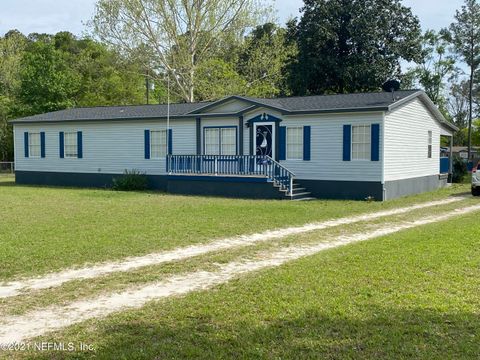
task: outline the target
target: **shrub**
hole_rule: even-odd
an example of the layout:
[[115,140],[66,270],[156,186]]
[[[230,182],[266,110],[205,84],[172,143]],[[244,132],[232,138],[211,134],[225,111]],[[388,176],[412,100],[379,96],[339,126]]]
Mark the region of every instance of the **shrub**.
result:
[[461,158],[457,156],[456,155],[453,159],[453,169],[452,182],[455,183],[462,183],[464,178],[467,174],[467,165],[465,161]]
[[132,170],[125,170],[124,174],[120,177],[113,179],[113,189],[117,191],[139,191],[146,190],[148,183],[147,179],[146,174],[134,169]]

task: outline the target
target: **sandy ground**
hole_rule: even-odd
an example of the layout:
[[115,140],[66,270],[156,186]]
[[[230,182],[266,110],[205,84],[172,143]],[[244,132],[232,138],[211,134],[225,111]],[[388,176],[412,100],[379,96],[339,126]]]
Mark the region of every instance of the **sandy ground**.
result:
[[458,216],[474,212],[480,211],[480,204],[475,206],[463,207],[440,215],[425,217],[414,221],[395,224],[390,223],[369,232],[357,233],[335,237],[331,241],[301,246],[289,246],[281,248],[277,252],[264,253],[256,259],[245,259],[228,263],[220,266],[217,271],[197,271],[171,277],[163,281],[131,289],[121,292],[75,302],[62,306],[54,306],[33,311],[24,315],[6,317],[0,320],[0,343],[6,343],[19,342],[93,318],[100,318],[122,310],[142,307],[149,301],[187,293],[192,291],[206,289],[228,281],[243,274],[267,268],[279,266],[289,261],[315,254],[323,250],[370,239],[423,225],[439,222]]
[[124,272],[148,266],[157,265],[167,262],[181,260],[213,252],[246,246],[275,239],[280,239],[292,235],[360,222],[367,221],[389,216],[407,213],[415,210],[454,203],[465,199],[464,197],[455,197],[447,199],[417,204],[412,206],[342,218],[318,223],[312,223],[297,227],[292,227],[230,238],[218,240],[206,244],[194,245],[163,252],[155,253],[137,257],[131,257],[114,262],[108,262],[76,269],[70,269],[50,274],[40,277],[9,282],[0,286],[0,298],[5,298],[15,296],[27,291],[57,287],[69,281],[89,279],[117,272]]

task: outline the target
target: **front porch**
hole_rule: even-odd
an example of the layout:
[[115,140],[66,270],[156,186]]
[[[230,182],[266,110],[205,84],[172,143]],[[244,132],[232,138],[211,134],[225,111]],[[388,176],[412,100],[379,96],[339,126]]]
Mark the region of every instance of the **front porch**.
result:
[[166,162],[166,169],[167,175],[170,179],[181,181],[209,182],[217,183],[221,182],[243,184],[248,187],[261,183],[268,183],[284,196],[279,197],[286,197],[292,199],[303,199],[310,198],[310,194],[305,189],[294,183],[295,178],[295,174],[270,157],[265,155],[167,155]]

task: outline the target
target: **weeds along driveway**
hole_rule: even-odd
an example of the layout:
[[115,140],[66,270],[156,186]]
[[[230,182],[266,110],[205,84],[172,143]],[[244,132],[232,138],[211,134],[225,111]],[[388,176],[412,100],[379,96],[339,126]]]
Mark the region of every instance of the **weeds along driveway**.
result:
[[[106,294],[98,297],[72,302],[61,306],[57,305],[35,310],[16,316],[4,316],[0,321],[0,343],[18,342],[33,337],[39,336],[47,332],[60,329],[92,318],[100,318],[115,312],[130,308],[137,308],[143,306],[149,301],[187,293],[192,291],[206,289],[225,282],[244,274],[267,268],[279,266],[287,262],[325,250],[398,232],[404,230],[451,219],[455,217],[480,211],[480,205],[462,204],[458,203],[456,208],[452,209],[439,208],[436,215],[430,215],[418,217],[414,220],[393,222],[376,224],[372,223],[369,231],[346,232],[333,238],[326,242],[313,242],[309,244],[281,246],[274,251],[256,253],[219,265],[216,270],[208,271],[193,271],[180,275],[174,275],[166,279],[140,287],[131,287],[121,292]],[[304,231],[322,230],[326,227]],[[289,235],[297,235],[302,233],[298,231]],[[373,217],[367,220],[377,220]],[[446,204],[430,205],[437,206]],[[416,210],[412,209],[405,212]]]
[[226,250],[287,237],[298,234],[326,229],[338,226],[358,223],[411,212],[417,210],[455,203],[467,199],[466,197],[455,197],[446,199],[422,203],[400,208],[364,214],[316,223],[311,223],[296,227],[291,227],[214,241],[210,243],[179,248],[169,251],[149,254],[144,256],[127,258],[121,261],[112,262],[76,269],[70,269],[40,277],[9,282],[0,286],[0,299],[18,295],[25,291],[46,289],[59,286],[69,281],[90,279],[113,273],[131,271],[143,267],[157,265],[167,262],[182,260],[216,251]]

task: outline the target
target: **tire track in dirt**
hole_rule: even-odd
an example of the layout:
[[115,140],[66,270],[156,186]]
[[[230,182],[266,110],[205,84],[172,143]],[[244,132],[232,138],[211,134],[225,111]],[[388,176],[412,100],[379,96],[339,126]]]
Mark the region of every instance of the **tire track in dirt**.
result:
[[334,237],[332,241],[300,246],[286,246],[275,252],[264,254],[258,259],[243,259],[222,265],[215,271],[196,271],[170,277],[162,281],[116,293],[74,302],[63,306],[53,306],[43,309],[35,310],[23,315],[6,317],[0,320],[0,344],[5,343],[19,342],[93,318],[101,318],[116,312],[128,309],[140,308],[150,301],[188,293],[194,291],[207,289],[226,282],[243,274],[279,266],[287,262],[315,254],[324,250],[371,239],[428,224],[444,221],[458,216],[480,211],[480,204],[456,209],[440,215],[424,217],[415,221],[394,223],[390,223],[368,232],[360,232]]
[[49,274],[39,277],[8,282],[0,286],[0,298],[6,298],[19,295],[23,292],[57,287],[69,281],[90,279],[118,272],[125,272],[149,266],[157,265],[168,262],[183,260],[208,253],[247,246],[275,239],[280,239],[289,236],[308,232],[321,230],[338,226],[373,220],[384,217],[398,215],[425,208],[450,204],[466,199],[466,197],[453,197],[447,199],[422,203],[400,208],[363,214],[315,223],[311,223],[295,227],[291,227],[212,241],[208,243],[189,246],[142,256],[125,258],[119,261],[108,262],[76,269],[69,269]]

